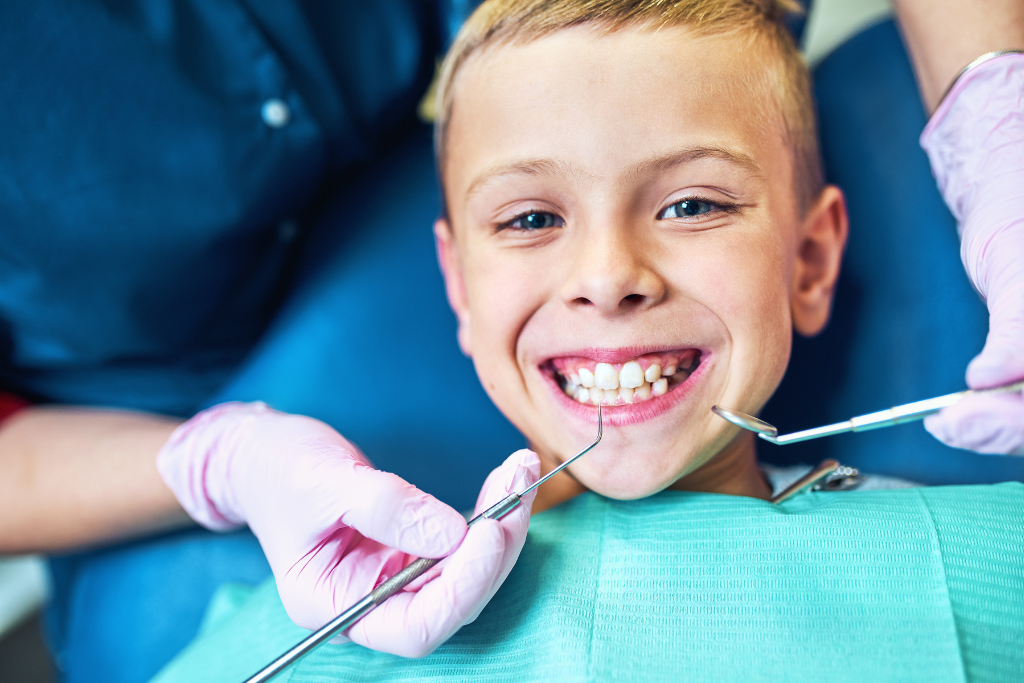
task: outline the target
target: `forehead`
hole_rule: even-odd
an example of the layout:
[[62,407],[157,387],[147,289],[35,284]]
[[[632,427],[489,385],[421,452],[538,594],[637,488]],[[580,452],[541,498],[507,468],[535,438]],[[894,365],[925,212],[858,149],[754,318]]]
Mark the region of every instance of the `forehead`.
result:
[[467,60],[454,84],[453,107],[447,129],[445,175],[450,200],[477,188],[490,170],[531,166],[528,160],[542,160],[555,166],[548,170],[601,179],[636,170],[675,151],[714,149],[720,161],[732,160],[766,176],[781,171],[777,166],[786,163],[782,119],[766,86],[764,56],[758,61],[750,52],[751,40],[736,34],[696,36],[682,26],[652,30],[627,29],[604,35],[586,26],[562,30],[528,43],[490,47]]

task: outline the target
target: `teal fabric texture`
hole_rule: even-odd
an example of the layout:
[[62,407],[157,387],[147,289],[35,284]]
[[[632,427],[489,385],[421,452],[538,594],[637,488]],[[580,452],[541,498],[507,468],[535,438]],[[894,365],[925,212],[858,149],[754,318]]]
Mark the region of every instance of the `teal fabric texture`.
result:
[[[424,659],[408,660],[348,644],[324,646],[278,677],[281,682],[372,681],[744,681],[1024,682],[1024,483],[994,485],[807,494],[777,506],[752,498],[668,491],[639,501],[614,501],[589,493],[535,516],[522,555],[508,579],[478,619]],[[214,601],[200,636],[156,677],[156,683],[242,681],[309,633],[291,624],[270,581],[255,589],[229,587]]]

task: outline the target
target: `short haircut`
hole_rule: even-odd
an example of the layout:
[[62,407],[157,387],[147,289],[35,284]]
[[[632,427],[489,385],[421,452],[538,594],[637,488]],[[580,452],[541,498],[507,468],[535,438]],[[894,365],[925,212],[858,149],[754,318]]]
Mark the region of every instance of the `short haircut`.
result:
[[497,46],[528,43],[560,30],[578,26],[591,26],[602,35],[628,28],[651,29],[674,26],[686,27],[696,35],[735,34],[751,56],[751,64],[760,66],[763,77],[751,79],[751,87],[760,90],[774,107],[769,116],[780,113],[783,121],[785,141],[794,153],[794,186],[798,208],[803,214],[824,186],[808,70],[784,22],[787,14],[803,12],[797,0],[487,0],[478,7],[459,32],[441,67],[436,92],[435,150],[442,184],[444,179],[447,126],[454,106],[454,83],[461,68],[471,56]]

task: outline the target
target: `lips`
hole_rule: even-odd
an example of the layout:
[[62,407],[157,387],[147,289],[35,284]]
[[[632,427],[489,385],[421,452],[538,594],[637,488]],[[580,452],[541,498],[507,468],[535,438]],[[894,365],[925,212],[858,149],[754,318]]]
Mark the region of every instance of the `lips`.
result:
[[632,355],[614,350],[595,350],[551,358],[540,365],[541,372],[549,381],[560,404],[579,416],[592,420],[598,404],[606,406],[605,419],[617,425],[632,424],[650,419],[666,411],[685,398],[710,366],[710,353],[696,348],[677,349]]

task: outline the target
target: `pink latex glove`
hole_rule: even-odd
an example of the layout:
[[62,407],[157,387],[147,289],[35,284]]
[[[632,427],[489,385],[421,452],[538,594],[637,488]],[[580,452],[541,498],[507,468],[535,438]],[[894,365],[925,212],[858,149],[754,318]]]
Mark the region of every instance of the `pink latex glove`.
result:
[[[958,223],[962,240],[961,257],[970,279],[989,307],[990,329],[984,350],[968,365],[966,380],[970,388],[987,388],[1024,378],[1024,54],[1010,54],[990,59],[966,72],[955,84],[929,122],[921,136],[921,144],[929,156],[939,188]],[[925,420],[925,427],[947,445],[987,453],[1024,454],[1024,397],[1018,395],[970,398]]]
[[[363,646],[408,657],[424,657],[480,612],[510,572],[524,543],[534,494],[524,497],[522,506],[498,522],[486,519],[469,529],[461,514],[394,475],[374,469],[360,451],[329,426],[314,419],[277,412],[262,403],[224,403],[200,413],[179,427],[158,455],[157,468],[186,511],[201,525],[218,531],[247,524],[259,540],[273,570],[281,599],[292,621],[305,628],[317,629],[418,557],[449,557],[403,592],[391,598],[350,629],[347,636]],[[540,476],[537,455],[524,449],[512,455],[486,479],[477,508],[497,502],[509,492],[523,490]]]

